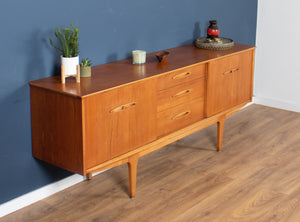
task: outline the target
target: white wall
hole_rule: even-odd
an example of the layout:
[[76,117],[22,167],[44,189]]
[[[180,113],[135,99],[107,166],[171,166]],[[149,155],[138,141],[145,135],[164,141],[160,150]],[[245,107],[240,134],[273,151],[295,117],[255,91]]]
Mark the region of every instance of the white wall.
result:
[[300,0],[258,0],[257,38],[256,41],[257,48],[256,53],[255,75],[254,84],[254,102],[279,108],[300,112],[300,12]]

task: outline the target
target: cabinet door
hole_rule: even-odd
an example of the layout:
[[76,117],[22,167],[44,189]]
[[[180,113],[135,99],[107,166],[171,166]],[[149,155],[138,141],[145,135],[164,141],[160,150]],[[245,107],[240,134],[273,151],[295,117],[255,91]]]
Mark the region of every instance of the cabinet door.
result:
[[208,66],[207,86],[206,103],[206,116],[208,117],[234,106],[246,102],[251,101],[252,97],[253,66],[253,55],[254,51],[247,51],[236,55],[227,57],[210,62]]
[[156,89],[155,80],[148,80],[117,88],[98,94],[87,97],[84,101],[85,124],[85,139],[86,169],[97,165],[105,161],[130,151],[156,139]]

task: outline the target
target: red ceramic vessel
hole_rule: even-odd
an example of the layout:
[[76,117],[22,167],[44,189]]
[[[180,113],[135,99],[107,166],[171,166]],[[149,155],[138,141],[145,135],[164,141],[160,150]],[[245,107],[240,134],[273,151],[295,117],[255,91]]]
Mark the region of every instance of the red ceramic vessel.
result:
[[210,38],[217,38],[219,36],[220,32],[220,31],[217,25],[217,21],[216,20],[212,20],[208,22],[210,22],[210,25],[207,30],[207,37]]

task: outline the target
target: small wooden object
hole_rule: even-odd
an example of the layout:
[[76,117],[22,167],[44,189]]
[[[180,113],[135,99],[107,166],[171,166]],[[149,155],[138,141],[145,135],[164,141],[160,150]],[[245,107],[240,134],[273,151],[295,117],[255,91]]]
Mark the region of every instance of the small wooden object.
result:
[[161,52],[160,52],[156,54],[156,58],[160,61],[158,62],[163,62],[168,61],[166,59],[170,53],[171,52],[165,51]]
[[76,78],[76,82],[79,83],[80,81],[80,67],[81,66],[77,65],[77,74],[71,75],[66,75],[65,72],[65,68],[62,64],[61,66],[61,81],[64,85],[65,83],[65,79],[69,77],[74,77]]

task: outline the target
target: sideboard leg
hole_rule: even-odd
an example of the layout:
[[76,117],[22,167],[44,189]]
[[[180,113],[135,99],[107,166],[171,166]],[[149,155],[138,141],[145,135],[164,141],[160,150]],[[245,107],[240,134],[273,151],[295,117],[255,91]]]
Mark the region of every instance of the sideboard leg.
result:
[[136,183],[137,171],[138,157],[136,156],[134,156],[129,158],[128,166],[129,174],[129,195],[131,198],[135,196],[136,187]]
[[64,85],[65,83],[65,69],[63,65],[61,65],[61,81]]
[[92,173],[88,173],[87,176],[87,180],[91,180],[92,178]]
[[76,82],[79,83],[80,81],[80,65],[77,65],[77,73],[75,77],[76,78]]
[[218,127],[217,134],[217,150],[218,152],[222,150],[222,146],[223,136],[224,129],[225,117],[222,117],[217,123]]

